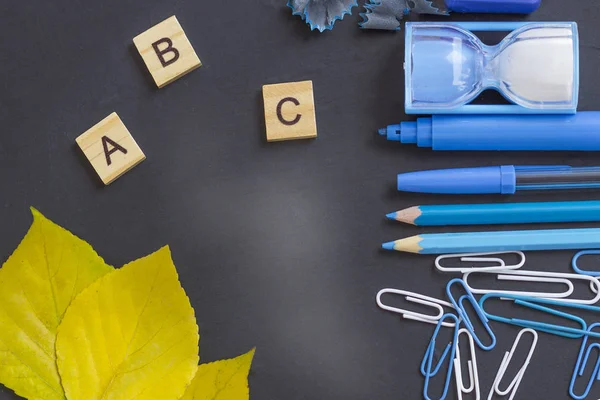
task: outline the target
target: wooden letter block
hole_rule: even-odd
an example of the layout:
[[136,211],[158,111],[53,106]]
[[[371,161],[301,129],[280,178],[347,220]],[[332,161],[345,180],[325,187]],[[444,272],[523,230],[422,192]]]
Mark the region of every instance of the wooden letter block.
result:
[[277,141],[312,138],[317,137],[317,131],[313,87],[312,81],[305,81],[301,82],[297,82],[266,85],[263,86],[263,93],[265,112],[266,129],[267,141]]
[[201,66],[201,62],[195,52],[176,17],[173,16],[151,28],[133,39],[135,46],[141,55],[159,89],[197,68]]
[[113,113],[81,135],[76,140],[77,144],[82,150],[105,185],[109,184],[144,160],[145,156],[119,117],[116,113]]

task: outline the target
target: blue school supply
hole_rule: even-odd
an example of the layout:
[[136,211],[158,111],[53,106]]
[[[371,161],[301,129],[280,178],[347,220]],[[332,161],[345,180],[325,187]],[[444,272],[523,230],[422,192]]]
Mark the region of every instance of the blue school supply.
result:
[[[454,314],[449,313],[442,316],[437,325],[423,358],[421,365],[421,372],[425,378],[423,393],[425,399],[430,400],[429,391],[429,387],[430,379],[438,373],[441,367],[443,362],[447,359],[449,363],[444,386],[443,392],[439,400],[443,400],[447,396],[452,376],[453,366],[453,361],[455,357],[458,340],[459,320]],[[451,319],[454,323],[454,328],[453,341],[447,345],[442,355],[432,371],[432,362],[434,357],[436,341],[438,335],[441,327],[446,319]]]
[[576,273],[583,275],[594,276],[600,276],[600,271],[590,271],[582,270],[578,265],[578,261],[581,256],[589,255],[593,255],[600,254],[600,250],[584,250],[579,252],[573,257],[572,262],[572,267]]
[[[489,351],[494,348],[496,343],[496,338],[489,325],[488,320],[483,311],[477,302],[477,301],[462,279],[457,278],[452,280],[447,284],[446,291],[448,298],[455,308],[460,318],[480,349]],[[475,311],[481,322],[491,339],[491,344],[486,346],[482,342],[478,335],[474,331],[474,327],[463,304],[466,299],[469,302]],[[452,294],[451,289],[454,284],[462,286],[466,294],[461,296],[457,302]]]
[[[600,338],[600,332],[589,331],[587,324],[582,318],[566,312],[557,310],[551,307],[551,306],[585,310],[588,311],[600,312],[600,307],[591,305],[563,302],[556,300],[529,297],[510,294],[488,293],[480,299],[479,304],[485,316],[491,320],[504,323],[532,329],[568,338],[579,338],[585,335]],[[577,323],[582,328],[575,328],[562,325],[546,323],[537,321],[507,317],[491,314],[484,310],[485,303],[488,299],[511,300],[514,304],[540,311],[540,312],[561,317]]]
[[583,228],[581,229],[529,230],[509,231],[471,232],[428,234],[418,235],[382,244],[382,249],[421,254],[483,253],[520,250],[525,251],[559,250],[576,249],[594,249],[600,247],[600,228]]
[[470,13],[503,13],[528,14],[536,10],[541,5],[541,0],[445,0],[444,7],[439,7],[441,1],[427,0],[369,0],[364,7],[366,12],[360,13],[362,20],[358,25],[364,29],[400,30],[403,18],[412,12],[419,14],[448,15],[449,12]]
[[568,166],[519,166],[505,165],[503,166],[465,168],[420,171],[400,174],[397,177],[397,187],[399,191],[423,193],[444,194],[513,194],[518,191],[586,189],[595,189],[600,188],[600,167],[581,167],[577,168]]
[[538,9],[541,4],[541,0],[445,0],[445,5],[450,11],[462,13],[503,13],[528,14],[533,12]]
[[[582,341],[579,354],[576,362],[570,383],[569,389],[569,393],[572,398],[578,400],[585,399],[588,395],[595,381],[600,380],[600,343],[594,343],[586,348],[587,343],[589,339],[589,335],[585,335]],[[575,386],[578,376],[583,376],[584,373],[589,361],[590,354],[595,349],[599,349],[599,355],[595,364],[591,375],[584,392],[582,395],[575,395]],[[588,327],[588,332],[590,332],[595,328],[600,326],[600,323],[594,323]]]
[[389,219],[419,226],[441,226],[474,225],[520,224],[531,223],[590,222],[600,222],[600,201],[596,200],[588,201],[542,202],[510,203],[464,204],[429,205],[423,205],[411,207],[385,215]]
[[444,151],[461,150],[477,151],[484,150],[498,151],[502,150],[535,151],[600,151],[600,112],[589,111],[570,115],[438,115],[426,118],[418,118],[417,121],[403,122],[380,129],[379,134],[386,137],[388,141],[398,141],[404,144],[416,144],[421,147]]
[[[446,114],[450,113],[475,114],[522,114],[561,113],[572,114],[576,112],[578,100],[579,76],[578,32],[576,22],[509,22],[503,23],[481,22],[461,23],[415,22],[406,24],[405,65],[405,110],[407,114]],[[512,105],[469,105],[482,92],[488,89],[498,90]],[[494,46],[485,45],[472,31],[512,31],[502,42]]]

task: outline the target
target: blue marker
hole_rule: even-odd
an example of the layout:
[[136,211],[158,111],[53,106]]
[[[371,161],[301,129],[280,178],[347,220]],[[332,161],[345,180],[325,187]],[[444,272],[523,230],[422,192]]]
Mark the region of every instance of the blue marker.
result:
[[572,115],[436,115],[430,118],[420,118],[415,122],[404,122],[378,130],[380,135],[386,136],[388,140],[431,148],[435,150],[522,150],[569,151],[600,151],[600,112],[581,112]]
[[423,171],[401,174],[397,175],[397,186],[399,191],[423,193],[446,194],[513,194],[517,191],[546,190],[583,189],[600,188],[600,167],[589,167],[575,168],[568,166],[507,166],[450,169]]

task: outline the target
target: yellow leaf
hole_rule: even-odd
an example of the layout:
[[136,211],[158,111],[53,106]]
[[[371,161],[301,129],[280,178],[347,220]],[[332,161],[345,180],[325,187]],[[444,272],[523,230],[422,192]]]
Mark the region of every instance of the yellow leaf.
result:
[[59,371],[68,400],[179,400],[197,371],[199,335],[194,313],[189,300],[179,282],[169,249],[165,247],[153,254],[128,264],[94,283],[78,296],[67,311],[58,331],[56,348]]
[[112,271],[88,244],[46,218],[36,210],[32,209],[34,221],[25,237],[0,270],[0,382],[21,396],[33,400],[57,400],[65,398],[56,365],[55,348],[56,332],[65,312],[75,297],[85,288],[102,276]]
[[249,400],[249,391],[247,378],[255,351],[255,348],[249,352],[236,358],[200,365],[195,378],[190,386],[181,400]]

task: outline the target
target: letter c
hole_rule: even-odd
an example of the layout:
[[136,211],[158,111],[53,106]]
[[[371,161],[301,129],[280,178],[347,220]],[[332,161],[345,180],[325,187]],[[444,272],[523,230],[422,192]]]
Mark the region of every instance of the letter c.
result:
[[277,116],[280,122],[285,125],[290,126],[297,124],[300,120],[302,116],[301,114],[297,114],[295,118],[292,121],[284,119],[282,113],[282,107],[286,102],[290,102],[294,104],[294,105],[299,107],[300,103],[296,98],[290,97],[286,97],[279,102],[277,106]]

